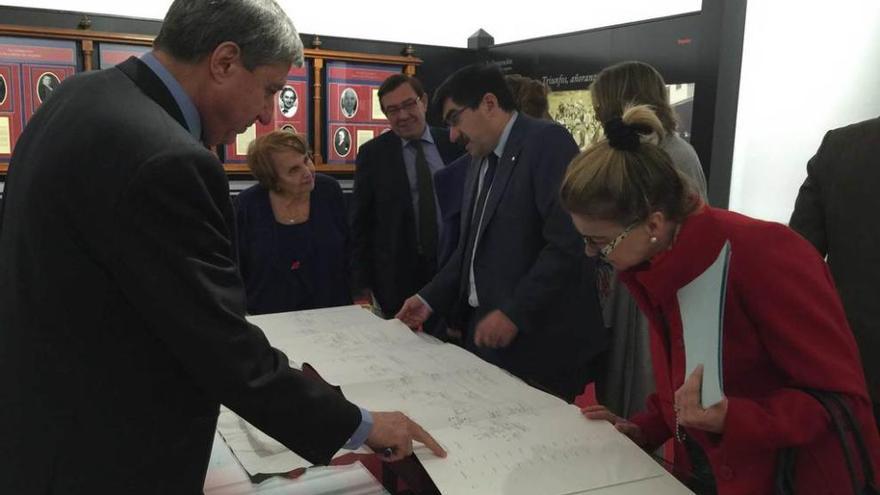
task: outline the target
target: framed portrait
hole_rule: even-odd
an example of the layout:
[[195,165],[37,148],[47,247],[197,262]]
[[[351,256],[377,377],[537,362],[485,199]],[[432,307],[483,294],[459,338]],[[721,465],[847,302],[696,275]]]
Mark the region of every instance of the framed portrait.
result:
[[59,76],[52,72],[49,71],[41,73],[37,79],[36,93],[40,104],[50,97],[60,83],[60,79]]
[[299,105],[299,96],[293,86],[285,85],[278,94],[278,106],[279,110],[284,117],[290,118],[296,115]]
[[352,144],[351,133],[346,127],[339,127],[335,133],[333,139],[333,147],[337,155],[343,158],[347,156],[351,151]]
[[341,93],[339,103],[342,114],[347,118],[353,118],[357,112],[359,103],[356,91],[350,87],[346,87]]

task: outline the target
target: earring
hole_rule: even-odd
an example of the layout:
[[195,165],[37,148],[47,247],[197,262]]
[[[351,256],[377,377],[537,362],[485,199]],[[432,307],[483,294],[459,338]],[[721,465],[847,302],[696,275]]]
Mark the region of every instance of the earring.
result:
[[657,237],[653,236],[652,235],[649,239],[649,241],[651,244],[655,244],[657,241],[658,240]]

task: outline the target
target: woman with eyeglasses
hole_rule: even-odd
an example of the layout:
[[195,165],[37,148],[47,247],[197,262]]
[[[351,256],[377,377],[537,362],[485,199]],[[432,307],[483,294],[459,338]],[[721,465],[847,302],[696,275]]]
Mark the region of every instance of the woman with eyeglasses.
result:
[[[742,494],[774,494],[778,454],[785,448],[797,448],[794,494],[848,494],[850,477],[837,439],[824,408],[804,390],[813,389],[837,392],[854,412],[875,471],[880,453],[880,446],[856,346],[825,263],[811,245],[785,226],[706,206],[658,144],[665,130],[650,106],[627,107],[621,118],[604,123],[605,138],[577,156],[568,167],[561,191],[561,200],[584,239],[586,255],[601,257],[614,267],[648,319],[656,392],[649,396],[645,410],[625,420],[602,406],[584,408],[587,418],[607,420],[649,452],[674,438],[676,471],[697,493]],[[703,408],[700,399],[702,368],[685,377],[685,350],[677,291],[708,269],[728,240],[731,247],[723,315],[722,372],[724,398],[719,404]]]
[[236,237],[240,271],[245,284],[248,314],[261,314],[347,305],[352,303],[349,279],[349,231],[341,187],[333,178],[317,173],[303,136],[287,131],[275,131],[255,139],[248,148],[247,164],[259,183],[239,194],[236,204]]

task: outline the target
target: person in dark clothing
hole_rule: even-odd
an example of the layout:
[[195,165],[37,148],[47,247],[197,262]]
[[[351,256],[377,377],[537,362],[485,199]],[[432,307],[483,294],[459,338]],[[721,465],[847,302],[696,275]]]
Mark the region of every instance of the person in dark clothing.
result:
[[237,201],[237,245],[241,275],[245,283],[248,313],[260,314],[338,306],[352,303],[349,287],[348,269],[349,235],[342,190],[335,179],[316,172],[302,135],[284,131],[275,131],[255,140],[248,149],[248,166],[260,183],[242,192]]

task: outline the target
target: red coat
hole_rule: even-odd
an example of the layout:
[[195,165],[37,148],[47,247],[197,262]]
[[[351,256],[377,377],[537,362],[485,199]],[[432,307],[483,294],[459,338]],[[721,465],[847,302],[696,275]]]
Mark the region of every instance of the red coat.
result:
[[[846,397],[862,427],[876,472],[880,473],[880,444],[857,348],[826,265],[810,244],[784,225],[760,221],[708,206],[684,221],[673,247],[645,264],[619,274],[650,321],[652,354],[657,392],[649,397],[647,410],[631,419],[641,427],[651,449],[671,438],[675,427],[674,394],[686,379],[682,326],[676,292],[712,264],[726,239],[731,243],[723,338],[723,385],[729,404],[723,434],[717,435],[690,428],[685,432],[702,446],[712,467],[720,495],[751,495],[772,494],[778,449],[795,446],[800,448],[796,470],[797,494],[849,494],[849,478],[836,435],[830,431],[827,414],[819,403],[797,388],[812,388],[839,392]],[[675,442],[675,461],[682,470],[691,469],[686,451],[679,442]]]

